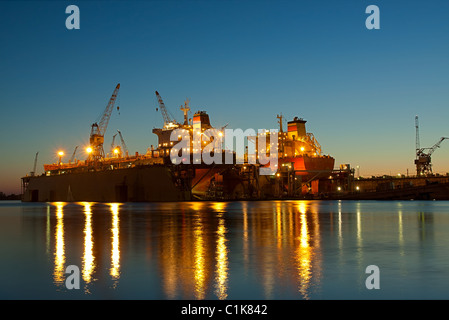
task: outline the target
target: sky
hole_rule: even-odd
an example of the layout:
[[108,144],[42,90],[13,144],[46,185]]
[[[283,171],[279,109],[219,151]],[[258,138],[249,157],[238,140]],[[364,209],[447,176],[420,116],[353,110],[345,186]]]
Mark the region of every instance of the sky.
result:
[[[188,97],[192,111],[205,110],[210,116],[212,125],[233,128],[278,129],[276,115],[282,113],[287,121],[297,116],[307,120],[307,130],[315,135],[324,153],[335,157],[337,166],[346,162],[358,168],[361,176],[414,173],[415,141],[415,116],[419,115],[421,147],[430,147],[442,137],[449,136],[449,4],[447,0],[417,1],[383,0],[237,1],[148,1],[0,1],[0,192],[20,193],[20,177],[32,171],[36,152],[38,152],[37,173],[43,173],[43,164],[57,161],[56,151],[65,150],[65,160],[69,159],[75,147],[79,145],[78,159],[84,159],[83,149],[88,143],[91,126],[102,114],[117,83],[121,84],[117,103],[121,111],[113,110],[105,138],[105,150],[109,146],[115,133],[120,129],[131,153],[144,153],[150,145],[158,143],[152,128],[163,126],[163,118],[157,108],[156,90],[160,93],[169,111],[180,121],[184,118],[180,107]],[[434,172],[449,173],[449,142],[445,141],[432,157]],[[73,4],[80,9],[80,29],[66,29],[66,7]],[[380,29],[366,29],[365,20],[370,16],[365,11],[368,5],[379,6]]]

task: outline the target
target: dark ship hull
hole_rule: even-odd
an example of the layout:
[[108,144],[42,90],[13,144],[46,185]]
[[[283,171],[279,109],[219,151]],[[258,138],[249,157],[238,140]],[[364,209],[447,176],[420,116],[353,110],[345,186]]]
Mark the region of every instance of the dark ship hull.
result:
[[225,199],[233,199],[239,197],[234,192],[242,182],[233,165],[224,165],[210,166],[200,165],[180,166],[163,164],[165,165],[151,165],[113,170],[107,170],[84,172],[78,172],[47,176],[30,176],[22,178],[22,201],[27,202],[79,202],[83,201],[94,202],[144,202],[167,201],[187,201],[213,198],[218,200]]
[[24,184],[23,201],[43,202],[62,201],[83,201],[106,202],[159,201],[171,201],[190,200],[191,196],[190,192],[178,185],[172,174],[169,167],[156,165],[142,168],[133,168],[125,169],[75,173],[47,176],[40,176],[23,178]]

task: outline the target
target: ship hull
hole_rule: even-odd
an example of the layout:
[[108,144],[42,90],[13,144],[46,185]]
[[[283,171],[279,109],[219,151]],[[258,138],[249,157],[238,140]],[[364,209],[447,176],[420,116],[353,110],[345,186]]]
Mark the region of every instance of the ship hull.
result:
[[47,176],[26,177],[22,201],[28,202],[69,201],[117,202],[160,201],[176,201],[191,200],[190,192],[183,189],[178,186],[170,171],[169,167],[161,166],[147,166],[149,167],[101,171],[93,172],[75,173]]
[[[71,202],[87,201],[92,202],[144,202],[167,201],[187,201],[199,199],[215,200],[249,198],[263,198],[276,196],[279,192],[273,184],[278,182],[271,177],[257,177],[258,173],[255,166],[246,166],[222,165],[175,165],[162,164],[158,165],[146,165],[110,170],[76,172],[28,177],[23,177],[23,202],[52,202],[56,201]],[[333,157],[302,157],[283,158],[278,161],[280,166],[293,164],[296,176],[302,176],[300,181],[305,182],[326,176],[333,170],[334,162]],[[253,171],[252,175],[248,174],[251,167]]]
[[293,168],[297,176],[302,176],[304,179],[308,177],[313,177],[318,178],[327,176],[333,170],[335,161],[334,157],[326,156],[315,157],[301,156],[295,157],[286,157],[278,160],[281,167],[284,163],[284,165],[293,164]]

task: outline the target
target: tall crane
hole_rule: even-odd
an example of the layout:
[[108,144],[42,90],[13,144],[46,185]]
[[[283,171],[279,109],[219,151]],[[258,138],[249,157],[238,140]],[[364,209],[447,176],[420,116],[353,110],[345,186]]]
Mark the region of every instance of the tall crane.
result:
[[90,146],[91,150],[90,159],[95,160],[99,160],[104,158],[104,148],[103,150],[104,137],[114,105],[117,98],[118,93],[120,86],[118,83],[101,117],[100,121],[92,124],[90,138]]
[[72,155],[69,161],[69,163],[73,162],[75,158],[76,152],[78,148],[78,146],[76,146]]
[[114,153],[115,145],[115,139],[117,135],[118,134],[114,134],[113,137],[111,145],[111,153]]
[[417,176],[427,175],[428,174],[432,174],[431,156],[437,148],[439,148],[441,144],[445,139],[449,139],[448,137],[441,137],[439,141],[429,148],[420,148],[419,127],[418,116],[415,116],[416,141],[415,143],[416,151],[416,157],[415,161]]
[[416,140],[415,142],[416,154],[420,148],[420,144],[419,131],[419,126],[418,117],[416,114],[415,118],[415,122],[416,136]]
[[164,120],[164,127],[169,128],[176,127],[178,124],[175,119],[171,116],[170,116],[168,111],[158,91],[155,91],[156,96],[158,100],[159,107],[161,110],[162,115]]
[[35,176],[36,172],[37,161],[39,152],[37,152],[35,156],[34,164],[33,169],[32,173],[31,171],[30,174],[31,176]]
[[129,153],[126,145],[121,132],[118,130],[117,130],[119,134],[123,150],[125,153],[126,157],[130,156],[129,155]]

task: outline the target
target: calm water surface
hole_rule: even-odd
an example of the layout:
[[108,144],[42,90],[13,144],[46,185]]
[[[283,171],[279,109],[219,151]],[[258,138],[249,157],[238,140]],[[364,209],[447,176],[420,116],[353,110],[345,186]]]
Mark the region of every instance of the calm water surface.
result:
[[[47,203],[37,204],[1,201],[0,206],[0,299],[449,299],[449,202],[394,201],[390,202],[350,201],[271,201],[247,202],[128,203],[122,204],[79,203]],[[66,269],[70,265],[77,265],[80,271],[80,289],[68,290],[65,285]],[[365,281],[369,275],[365,272],[368,265],[377,265],[380,271],[380,289],[367,290]]]

